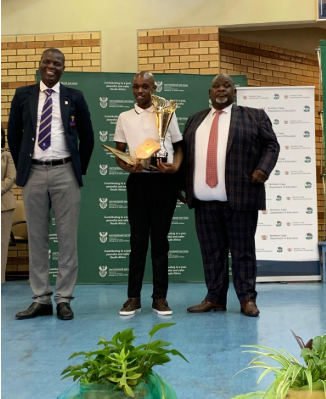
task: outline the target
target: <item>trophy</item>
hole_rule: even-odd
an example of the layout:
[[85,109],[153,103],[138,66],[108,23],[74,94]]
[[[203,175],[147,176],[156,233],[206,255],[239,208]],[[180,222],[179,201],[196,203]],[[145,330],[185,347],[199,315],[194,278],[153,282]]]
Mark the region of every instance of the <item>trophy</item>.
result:
[[176,101],[168,100],[158,96],[152,94],[151,96],[153,105],[155,109],[158,134],[160,147],[159,151],[154,154],[151,158],[151,165],[157,166],[157,159],[161,159],[163,162],[167,162],[168,153],[164,145],[165,138],[169,124],[174,113],[177,108],[177,104]]

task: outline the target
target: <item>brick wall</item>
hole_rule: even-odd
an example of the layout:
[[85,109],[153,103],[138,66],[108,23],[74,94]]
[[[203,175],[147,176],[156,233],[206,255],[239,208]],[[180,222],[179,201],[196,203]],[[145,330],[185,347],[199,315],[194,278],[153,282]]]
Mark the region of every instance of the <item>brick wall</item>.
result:
[[319,239],[322,239],[324,216],[324,198],[323,185],[320,176],[320,168],[322,160],[322,130],[320,118],[318,114],[319,80],[319,70],[317,56],[313,54],[308,54],[266,45],[250,42],[228,37],[220,36],[220,69],[221,73],[234,74],[243,74],[247,76],[248,80],[248,86],[315,86],[315,95],[316,147],[317,200],[318,202],[318,221]]
[[217,27],[198,27],[194,28],[165,29],[153,30],[144,30],[138,31],[138,70],[149,70],[155,73],[174,73],[197,74],[214,74],[218,73],[219,67],[219,54],[218,31]]
[[[35,75],[38,68],[41,55],[45,49],[52,47],[59,48],[65,55],[66,63],[66,71],[78,71],[97,72],[101,71],[101,55],[100,32],[86,32],[82,33],[70,33],[38,35],[2,36],[1,41],[1,64],[2,68],[1,75],[1,122],[6,130],[12,97],[14,95],[16,88],[35,83]],[[28,247],[25,243],[9,247],[7,269],[8,275],[21,276],[28,275]],[[21,189],[14,185],[13,191],[17,199],[21,199]]]

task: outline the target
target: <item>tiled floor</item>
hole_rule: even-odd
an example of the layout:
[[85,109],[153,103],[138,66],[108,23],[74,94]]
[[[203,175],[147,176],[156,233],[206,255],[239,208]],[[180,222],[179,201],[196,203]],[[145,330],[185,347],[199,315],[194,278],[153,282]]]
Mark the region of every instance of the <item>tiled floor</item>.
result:
[[151,309],[151,284],[143,287],[142,312],[134,317],[126,318],[119,316],[118,311],[126,298],[126,287],[122,285],[106,286],[77,286],[75,290],[76,299],[71,303],[76,317],[71,321],[62,321],[50,316],[27,320],[14,320],[15,313],[28,307],[31,302],[31,292],[27,282],[10,282],[2,285],[2,399],[54,399],[74,383],[70,380],[61,380],[61,371],[69,364],[68,357],[75,351],[95,349],[100,335],[110,339],[115,332],[134,326],[134,332],[141,343],[147,340],[147,334],[153,325],[166,321],[178,323],[173,327],[159,332],[157,336],[171,343],[189,359],[189,364],[175,357],[170,364],[156,368],[157,373],[167,379],[175,389],[179,399],[206,399],[210,398],[227,399],[242,393],[266,388],[272,376],[256,387],[259,372],[247,371],[233,378],[235,373],[246,366],[251,358],[249,354],[242,354],[241,344],[260,344],[275,348],[283,347],[299,359],[300,350],[291,333],[291,329],[306,341],[314,336],[326,333],[326,285],[321,283],[273,284],[258,284],[258,305],[261,311],[260,318],[249,318],[240,314],[238,302],[234,290],[230,288],[227,312],[200,314],[187,314],[186,308],[203,300],[205,295],[205,284],[170,284],[168,300],[174,312],[172,316],[159,317]]

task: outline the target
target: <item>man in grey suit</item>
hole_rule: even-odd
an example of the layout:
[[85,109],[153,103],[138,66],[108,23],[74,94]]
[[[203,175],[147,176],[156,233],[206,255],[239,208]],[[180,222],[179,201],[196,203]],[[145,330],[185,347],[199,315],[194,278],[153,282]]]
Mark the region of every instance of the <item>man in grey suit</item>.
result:
[[81,195],[82,177],[86,173],[94,145],[94,135],[88,107],[82,92],[67,87],[59,83],[65,68],[65,57],[60,50],[52,48],[43,52],[39,66],[41,82],[34,85],[18,88],[12,101],[8,127],[8,142],[17,170],[16,184],[23,187],[23,198],[26,214],[29,237],[30,283],[33,294],[33,302],[28,309],[16,314],[16,319],[24,319],[53,314],[53,310],[51,298],[52,292],[49,282],[49,238],[50,208],[54,211],[59,248],[58,275],[55,288],[56,294],[54,298],[57,305],[57,315],[59,319],[70,320],[75,316],[70,306],[78,271],[77,237]]

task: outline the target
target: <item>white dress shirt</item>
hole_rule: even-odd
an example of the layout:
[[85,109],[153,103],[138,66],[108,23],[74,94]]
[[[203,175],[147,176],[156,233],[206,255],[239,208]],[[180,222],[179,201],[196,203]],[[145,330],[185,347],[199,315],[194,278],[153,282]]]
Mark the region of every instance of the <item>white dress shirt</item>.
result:
[[44,152],[38,145],[38,140],[40,121],[44,103],[47,97],[44,91],[49,89],[41,80],[40,84],[40,88],[37,117],[37,129],[34,149],[33,158],[42,161],[60,159],[70,157],[70,153],[68,147],[61,115],[60,100],[60,84],[59,82],[52,88],[53,92],[51,96],[53,104],[51,130],[51,145]]
[[[140,108],[136,103],[133,110],[122,112],[119,116],[116,126],[114,138],[115,142],[127,143],[129,148],[129,152],[132,157],[136,158],[135,150],[147,139],[151,138],[158,142],[158,132],[157,128],[155,110],[154,106],[144,109]],[[174,112],[165,137],[164,145],[168,153],[168,158],[166,162],[173,163],[173,144],[182,140],[182,136],[179,129],[176,116]],[[141,161],[144,167],[149,167],[150,159]]]
[[218,184],[212,188],[206,184],[206,170],[207,152],[211,126],[216,113],[216,111],[213,107],[209,113],[197,129],[195,140],[195,157],[194,180],[194,196],[198,199],[204,201],[211,201],[216,200],[225,202],[227,199],[225,184],[225,174],[226,152],[229,133],[232,105],[232,104],[225,108],[219,117],[218,128],[217,162]]

